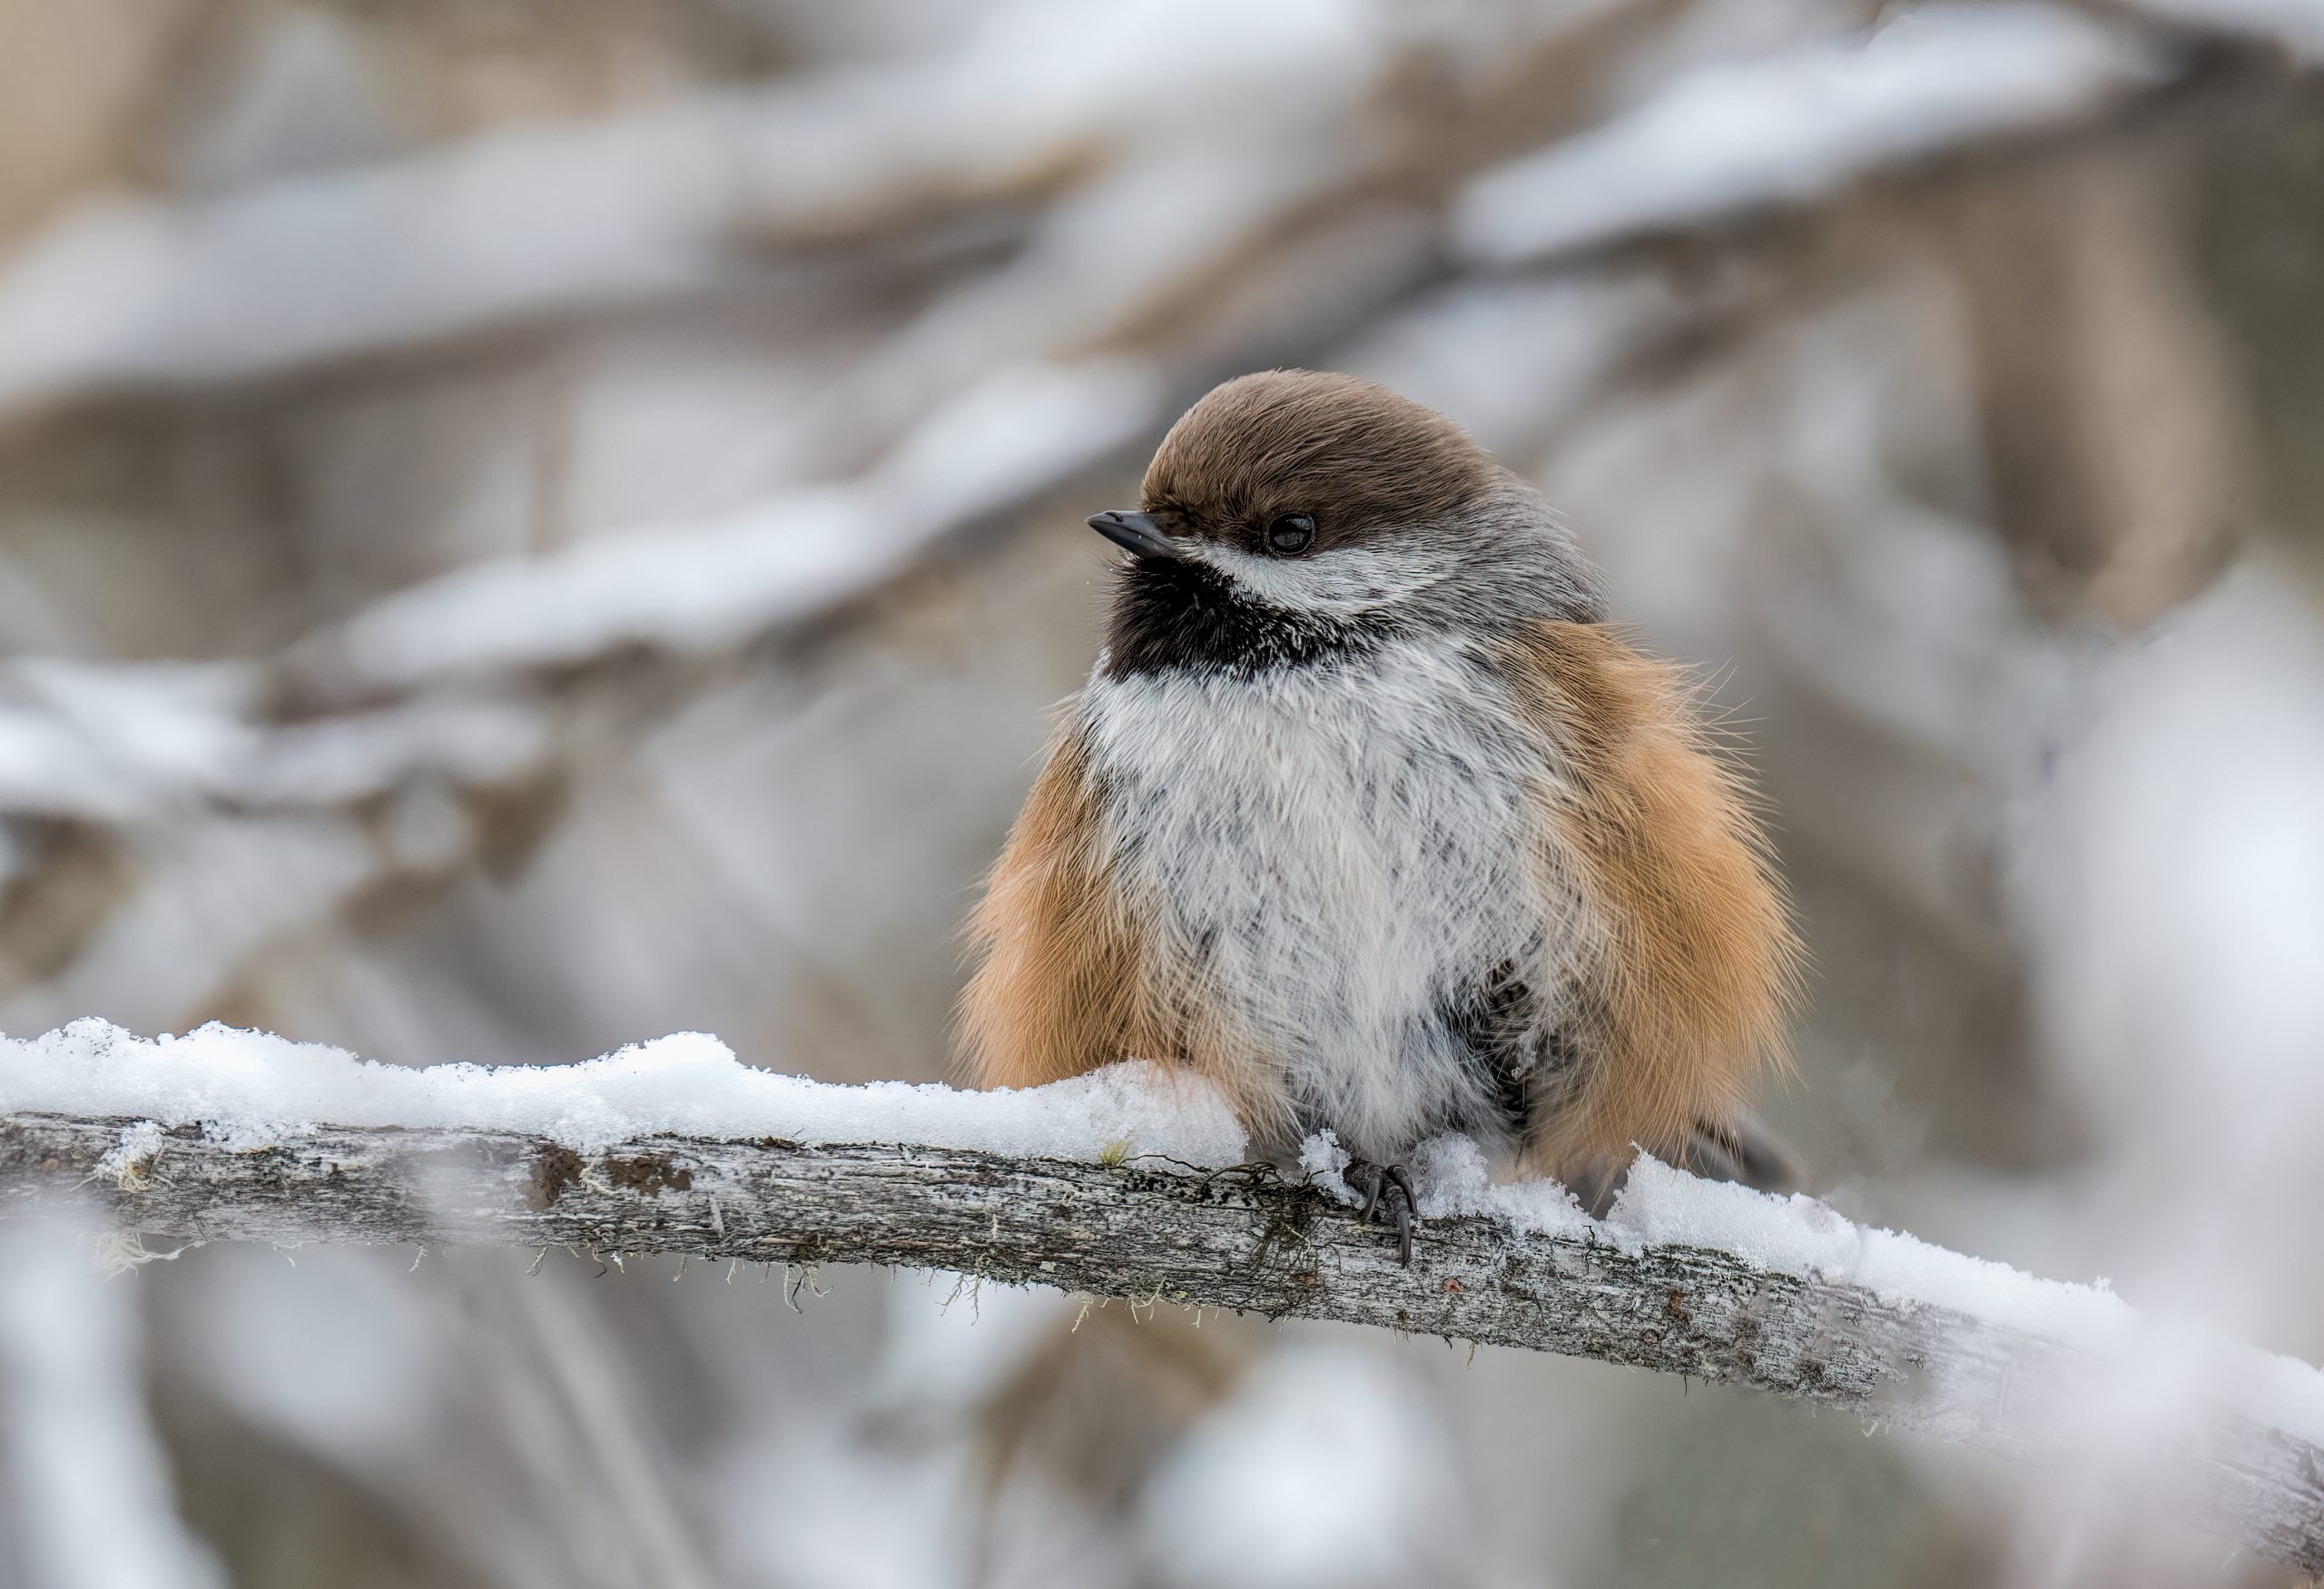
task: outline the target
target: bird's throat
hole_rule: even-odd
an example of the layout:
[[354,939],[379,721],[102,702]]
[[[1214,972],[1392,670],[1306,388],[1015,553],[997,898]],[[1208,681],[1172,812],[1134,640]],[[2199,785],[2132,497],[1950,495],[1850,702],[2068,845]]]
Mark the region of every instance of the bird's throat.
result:
[[1402,631],[1403,623],[1384,612],[1335,616],[1305,612],[1257,599],[1217,569],[1197,560],[1135,559],[1120,571],[1109,626],[1105,672],[1116,678],[1174,670],[1223,671],[1248,675],[1277,668],[1327,665],[1354,651],[1368,650]]

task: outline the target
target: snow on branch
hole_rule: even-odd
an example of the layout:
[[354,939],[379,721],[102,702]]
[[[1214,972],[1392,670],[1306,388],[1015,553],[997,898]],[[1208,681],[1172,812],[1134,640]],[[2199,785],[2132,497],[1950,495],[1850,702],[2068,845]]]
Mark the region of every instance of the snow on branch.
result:
[[1905,13],[1868,37],[1824,41],[1758,59],[1712,64],[1679,75],[1610,122],[1481,175],[1460,197],[1452,214],[1455,251],[1471,262],[1490,266],[1544,263],[1646,238],[1696,232],[1832,199],[1873,174],[2083,123],[2179,76],[2179,64],[2151,42],[2045,5],[1938,5]]
[[631,648],[694,655],[732,648],[785,627],[814,622],[866,597],[971,526],[1017,512],[1066,479],[1113,459],[1161,424],[1166,393],[1158,373],[1139,360],[1097,358],[1068,364],[1024,364],[998,370],[919,422],[879,464],[853,480],[798,490],[724,519],[581,544],[557,554],[478,563],[388,597],[304,646],[295,666],[326,694],[367,696],[585,663]]
[[537,766],[547,751],[547,725],[531,704],[514,697],[446,693],[300,721],[273,721],[268,670],[251,662],[118,664],[49,658],[21,658],[0,664],[0,813],[109,824],[166,823],[205,804],[241,812],[345,807],[426,778],[466,788],[507,785]]
[[[1003,370],[923,420],[878,465],[854,479],[779,497],[727,518],[580,546],[552,555],[479,563],[404,590],[310,637],[277,663],[106,664],[31,658],[0,666],[0,812],[112,824],[169,820],[202,806],[244,811],[341,809],[422,780],[476,789],[507,785],[537,770],[551,754],[551,714],[528,682],[548,672],[642,653],[695,657],[822,622],[873,597],[980,526],[1020,514],[1047,490],[1121,458],[1161,419],[1165,392],[1155,372],[1136,360],[1115,359]],[[280,696],[342,706],[336,713],[280,719]]]
[[[1123,52],[1167,45],[1167,31],[1082,29],[1029,52],[1019,6],[950,54],[884,68],[861,68],[600,120],[502,130],[408,161],[281,181],[219,200],[179,202],[115,194],[84,201],[0,268],[0,414],[113,389],[243,378],[449,337],[502,322],[705,291],[763,269],[768,249],[839,244],[1044,192],[1125,138],[1115,84]],[[1230,50],[1196,81],[1229,91],[1246,83],[1253,63]],[[1244,36],[1241,31],[1200,35],[1206,49]]]
[[[881,594],[1023,519],[1049,493],[1126,463],[1165,417],[1166,383],[1145,360],[1117,357],[1004,367],[923,417],[873,466],[849,479],[779,495],[731,517],[532,558],[478,563],[397,593],[267,661],[138,665],[25,658],[0,665],[0,817],[60,822],[135,860],[136,893],[113,911],[104,937],[13,1011],[30,1027],[64,1018],[104,996],[126,954],[154,1020],[203,1000],[259,942],[332,913],[391,879],[442,880],[492,839],[483,808],[551,785],[588,754],[591,701],[626,719],[665,700],[654,690],[607,690],[606,676],[701,686],[687,666],[743,646],[816,632],[874,606]],[[42,865],[38,848],[11,853],[0,834],[0,879]],[[232,885],[233,909],[213,909],[217,888],[254,864],[263,881]],[[253,932],[184,931],[220,915],[264,926]]]
[[[1080,472],[1123,461],[1158,429],[1182,375],[1161,360],[1028,346],[1022,299],[1056,323],[1059,282],[1088,275],[1037,250],[1010,274],[973,281],[874,361],[926,386],[930,349],[989,311],[999,324],[954,362],[983,372],[907,423],[882,461],[854,478],[776,494],[733,514],[463,568],[389,596],[267,662],[192,667],[20,663],[0,673],[0,812],[118,825],[205,809],[335,811],[418,784],[505,788],[554,761],[555,716],[537,688],[543,675],[646,656],[699,657],[824,622]],[[935,194],[986,193],[1093,134],[1076,102],[995,133],[1014,153],[969,153],[940,182],[930,147],[888,147],[856,115],[864,84],[848,82],[585,129],[500,135],[397,171],[316,177],[226,202],[215,215],[163,227],[203,312],[89,308],[94,322],[166,365],[171,337],[221,337],[264,363],[319,358],[340,343],[300,339],[275,276],[325,279],[357,344],[438,334],[470,313],[440,295],[471,291],[531,301],[486,265],[561,271],[589,251],[490,239],[545,205],[579,204],[606,227],[606,193],[684,187],[653,174],[723,150],[761,183],[720,190],[716,212],[782,213],[802,237],[843,229],[829,185],[773,158],[812,123],[880,172],[848,225],[891,224]],[[1531,262],[1829,196],[1871,169],[2092,116],[2171,76],[2150,47],[2055,9],[2019,5],[1993,11],[1939,6],[1858,44],[1823,43],[1679,78],[1610,121],[1481,178],[1454,206],[1453,232],[1471,263]],[[7,408],[11,359],[34,358],[82,298],[140,272],[46,269],[39,243],[0,269],[0,324],[47,329],[1,340],[0,410]],[[1294,208],[1357,173],[1334,166],[1248,197],[1258,212],[1149,229],[1211,240],[1181,265],[1197,277],[1266,228],[1264,199]],[[398,237],[434,238],[409,212],[447,215],[451,257],[428,265],[362,242],[373,202]],[[1382,72],[1383,41],[1342,40],[1332,104],[1352,116]],[[1078,340],[1108,344],[1171,294],[1165,281],[1113,306]],[[379,280],[304,270],[301,251],[327,245],[379,263]],[[1518,62],[1593,45],[1571,27],[1504,41]],[[1315,41],[1273,39],[1211,66],[1227,81]],[[242,282],[263,311],[231,338],[211,321],[232,307],[222,280]],[[420,289],[428,314],[363,307],[364,294]],[[341,213],[353,232],[280,219]],[[1127,48],[1108,33],[1071,47]],[[108,383],[94,366],[64,383]],[[1059,234],[1088,242],[1089,217]],[[397,706],[395,696],[462,691]]]
[[[504,130],[401,163],[287,179],[222,199],[180,202],[115,194],[87,200],[0,262],[0,422],[95,394],[268,377],[511,324],[728,290],[767,271],[771,253],[936,238],[969,215],[1019,230],[1036,260],[1051,260],[1009,317],[1093,325],[1081,340],[1101,346],[1227,267],[1230,276],[1276,252],[1263,239],[1316,231],[1315,211],[1399,175],[1465,173],[1484,132],[1513,113],[1538,124],[1546,148],[1484,180],[1459,206],[1457,251],[1474,262],[1511,262],[1785,208],[1839,192],[1846,178],[2092,120],[2177,74],[2144,44],[2047,5],[1932,5],[1865,45],[1819,44],[1683,77],[1574,137],[1529,82],[1557,52],[1595,47],[1623,0],[1509,15],[1482,46],[1474,14],[1377,21],[1342,5],[1284,7],[1262,28],[1226,0],[1214,19],[1162,0],[1091,15],[1036,4],[1001,6],[953,53],[571,125]],[[1240,183],[1184,181],[1225,117],[1243,124],[1254,147],[1279,150]],[[2181,28],[2209,10],[2290,16],[2291,0],[2135,0],[2135,6]],[[1398,97],[1415,71],[1462,93],[1451,113],[1414,118]],[[1129,281],[1108,240],[1128,215],[1152,255]],[[1295,114],[1269,91],[1293,72],[1302,86]]]
[[[1025,0],[995,7],[952,49],[889,64],[845,65],[744,92],[587,122],[505,129],[406,161],[289,179],[216,200],[179,202],[113,194],[85,201],[0,263],[0,418],[102,392],[251,379],[537,319],[723,290],[767,272],[772,256],[934,239],[967,218],[1023,231],[1022,212],[1110,170],[1161,160],[1296,73],[1303,114],[1329,123],[1365,103],[1423,31],[1367,22],[1338,4],[1282,8],[1259,25],[1234,1],[1155,0],[1092,11]],[[1170,190],[1199,205],[1204,185],[1175,182]],[[1149,216],[1155,236],[1167,242],[1173,225]]]
[[935,1268],[1105,1296],[1349,1323],[1589,1357],[1751,1387],[2019,1457],[2061,1450],[2084,1398],[2169,1349],[2174,1372],[2199,1370],[2212,1395],[2204,1421],[2148,1431],[2191,1513],[2249,1548],[2313,1572],[2324,1568],[2324,1374],[2294,1360],[2162,1329],[2102,1288],[2053,1282],[1846,1220],[1821,1204],[1700,1181],[1641,1157],[1609,1218],[1593,1220],[1551,1183],[1490,1186],[1475,1149],[1454,1138],[1429,1145],[1415,1162],[1427,1224],[1413,1267],[1331,1199],[1344,1188],[1311,1143],[1315,1184],[1248,1163],[1232,1112],[1203,1085],[1129,1064],[1029,1092],[977,1093],[897,1083],[840,1088],[752,1070],[711,1038],[683,1034],[569,1068],[368,1066],[338,1051],[216,1027],[153,1043],[91,1020],[36,1040],[0,1041],[0,1208],[92,1195],[124,1229],[178,1239],[502,1245],[803,1266],[846,1261]]

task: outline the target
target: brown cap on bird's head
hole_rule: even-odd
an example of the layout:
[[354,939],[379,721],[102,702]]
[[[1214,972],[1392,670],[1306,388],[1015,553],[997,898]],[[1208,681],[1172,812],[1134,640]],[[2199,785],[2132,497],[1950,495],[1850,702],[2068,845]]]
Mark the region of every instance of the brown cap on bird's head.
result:
[[1264,534],[1269,525],[1288,515],[1313,519],[1313,551],[1359,543],[1397,529],[1440,520],[1506,489],[1510,476],[1492,456],[1443,416],[1374,383],[1344,374],[1281,369],[1242,376],[1221,384],[1197,401],[1168,431],[1143,479],[1140,507],[1171,533],[1226,538]]
[[1600,616],[1594,573],[1534,491],[1450,420],[1383,387],[1346,374],[1274,370],[1233,379],[1206,394],[1166,434],[1144,478],[1138,509],[1094,514],[1088,525],[1131,554],[1118,585],[1108,666],[1134,669],[1157,656],[1240,667],[1344,648],[1352,635],[1456,628],[1474,633],[1544,617],[1591,622]]

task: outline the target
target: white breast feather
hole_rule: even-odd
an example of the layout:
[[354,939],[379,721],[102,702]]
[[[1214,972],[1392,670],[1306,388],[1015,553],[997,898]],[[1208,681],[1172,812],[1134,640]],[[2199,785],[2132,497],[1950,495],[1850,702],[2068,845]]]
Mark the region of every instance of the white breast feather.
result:
[[1400,1159],[1423,1131],[1491,1115],[1491,1080],[1445,1027],[1440,1012],[1508,962],[1548,1002],[1569,982],[1590,928],[1558,857],[1532,788],[1556,769],[1497,677],[1454,641],[1402,640],[1330,666],[1287,667],[1244,676],[1176,669],[1092,682],[1082,697],[1116,877],[1156,949],[1200,967],[1199,984],[1258,1051],[1279,1061],[1282,1099],[1298,1130],[1328,1124],[1352,1150],[1385,1163]]

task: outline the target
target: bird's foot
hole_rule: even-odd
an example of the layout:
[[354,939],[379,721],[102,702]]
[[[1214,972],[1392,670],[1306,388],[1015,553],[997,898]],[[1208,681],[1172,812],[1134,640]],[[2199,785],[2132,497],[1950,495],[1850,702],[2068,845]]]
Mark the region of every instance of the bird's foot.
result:
[[1362,1159],[1352,1159],[1342,1171],[1343,1179],[1364,1199],[1356,1214],[1366,1225],[1374,1222],[1381,1214],[1384,1203],[1394,1203],[1393,1213],[1396,1227],[1401,1263],[1408,1267],[1412,1263],[1413,1229],[1419,1225],[1416,1194],[1402,1165],[1383,1166]]

